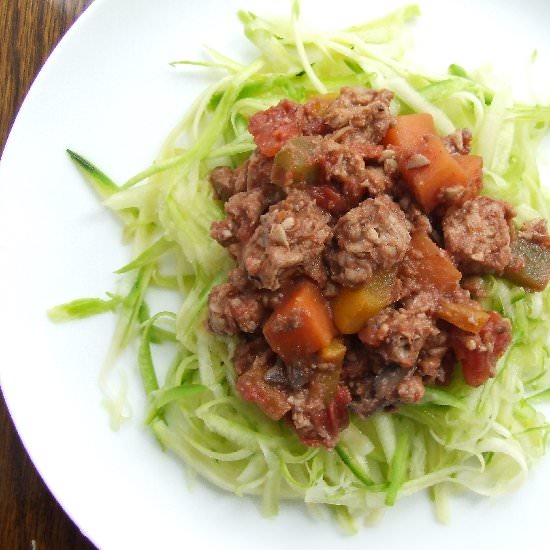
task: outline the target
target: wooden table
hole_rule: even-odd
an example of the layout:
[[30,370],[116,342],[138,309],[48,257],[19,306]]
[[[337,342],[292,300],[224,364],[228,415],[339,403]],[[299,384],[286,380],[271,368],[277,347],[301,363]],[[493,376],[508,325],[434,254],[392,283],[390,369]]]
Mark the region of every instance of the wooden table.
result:
[[[95,548],[80,532],[53,498],[37,473],[27,455],[14,428],[2,396],[0,394],[0,550],[30,550],[33,540],[37,550],[91,550]],[[34,77],[59,39],[71,24],[93,0],[0,0],[0,35],[2,39],[0,50],[0,152],[3,148],[9,131],[21,103]]]

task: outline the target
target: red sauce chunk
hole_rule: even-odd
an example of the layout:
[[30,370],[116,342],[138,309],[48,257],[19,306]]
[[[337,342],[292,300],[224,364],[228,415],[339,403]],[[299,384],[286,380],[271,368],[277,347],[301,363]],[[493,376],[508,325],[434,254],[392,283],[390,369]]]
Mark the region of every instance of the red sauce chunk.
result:
[[267,157],[274,157],[284,144],[290,139],[301,135],[304,123],[304,113],[303,106],[292,102],[285,99],[275,106],[268,109],[257,113],[250,118],[249,123],[249,129],[260,152]]
[[462,362],[463,375],[466,383],[472,386],[482,385],[488,378],[496,376],[496,364],[507,348],[511,341],[511,324],[507,319],[503,319],[498,313],[491,311],[488,320],[478,334],[471,334],[458,329],[453,329],[450,333],[451,345],[457,359]]
[[347,387],[340,386],[336,391],[333,400],[328,404],[326,408],[320,409],[311,415],[311,428],[297,431],[302,442],[309,446],[322,446],[333,447],[336,443],[340,432],[348,426],[349,422],[349,418],[348,407],[352,399],[349,391]]
[[253,401],[262,409],[265,414],[274,420],[279,420],[290,410],[290,406],[287,401],[287,397],[281,390],[265,381],[265,371],[260,365],[255,365],[239,377],[236,385],[237,389],[243,398],[249,401]]
[[348,203],[345,197],[333,187],[328,185],[324,185],[320,186],[311,187],[310,193],[315,200],[316,204],[322,209],[333,214],[343,214],[348,208]]

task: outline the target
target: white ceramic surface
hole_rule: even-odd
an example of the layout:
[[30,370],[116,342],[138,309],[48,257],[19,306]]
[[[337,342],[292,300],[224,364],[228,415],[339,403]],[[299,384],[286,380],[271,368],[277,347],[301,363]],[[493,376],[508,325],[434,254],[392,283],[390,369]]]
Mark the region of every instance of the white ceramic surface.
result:
[[[120,182],[150,163],[163,138],[208,81],[200,69],[175,70],[168,65],[169,60],[201,57],[201,43],[244,55],[249,52],[234,13],[239,8],[284,13],[288,3],[251,0],[217,2],[213,0],[97,0],[59,44],[35,82],[14,125],[0,165],[0,242],[2,302],[2,353],[0,383],[18,430],[37,468],[62,506],[97,546],[105,550],[189,548],[257,549],[401,548],[413,549],[513,548],[546,549],[550,547],[547,497],[550,480],[550,456],[538,464],[520,491],[497,500],[463,497],[453,501],[451,526],[436,524],[426,495],[404,500],[387,513],[379,527],[363,529],[355,538],[340,534],[334,523],[314,520],[299,505],[284,506],[278,518],[262,519],[256,501],[225,494],[200,481],[190,490],[181,464],[169,454],[163,454],[152,436],[141,426],[143,400],[131,354],[121,364],[129,374],[134,419],[119,432],[112,432],[101,404],[97,378],[114,323],[110,315],[64,325],[51,325],[44,313],[49,306],[77,297],[99,295],[113,287],[113,271],[128,259],[116,221],[103,209],[64,153],[67,147],[80,151]],[[543,70],[550,56],[550,4],[546,0],[434,2],[421,2],[425,12],[417,33],[421,61],[431,67],[444,68],[453,61],[470,68],[488,60],[510,70],[525,61],[534,47],[539,50]],[[313,25],[334,28],[371,18],[398,3],[342,0],[335,2],[303,0],[303,17]],[[548,79],[539,89],[550,91]]]

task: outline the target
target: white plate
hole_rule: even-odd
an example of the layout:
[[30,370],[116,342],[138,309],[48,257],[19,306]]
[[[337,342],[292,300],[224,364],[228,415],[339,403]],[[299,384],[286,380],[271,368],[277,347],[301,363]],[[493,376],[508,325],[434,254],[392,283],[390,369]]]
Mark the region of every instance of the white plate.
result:
[[[173,59],[200,57],[200,45],[207,43],[225,52],[247,51],[234,13],[239,7],[261,11],[275,9],[270,1],[97,0],[61,42],[32,87],[14,126],[0,165],[0,240],[2,264],[2,360],[0,364],[1,385],[18,430],[33,461],[57,499],[86,535],[102,549],[227,548],[313,548],[321,550],[343,545],[349,550],[363,548],[455,549],[472,548],[548,548],[547,489],[550,478],[550,458],[541,461],[519,492],[495,501],[466,497],[454,501],[451,526],[437,525],[426,496],[405,500],[389,511],[381,525],[348,538],[339,533],[334,523],[312,520],[300,506],[285,506],[277,519],[262,519],[256,501],[222,493],[200,481],[190,491],[181,465],[170,455],[163,454],[150,434],[141,425],[143,400],[132,357],[126,359],[135,419],[118,433],[110,430],[96,381],[114,322],[109,316],[60,326],[49,323],[44,312],[54,304],[85,295],[94,296],[112,288],[111,271],[128,260],[116,221],[104,210],[64,154],[66,146],[81,152],[120,182],[151,162],[161,141],[205,83],[200,69],[174,70],[166,64]],[[550,54],[550,4],[546,1],[468,2],[423,2],[425,16],[417,32],[424,61],[441,68],[454,61],[470,68],[487,59],[511,68],[527,58],[535,46],[544,55]],[[331,2],[303,1],[304,19],[335,28],[367,19],[395,3]],[[286,3],[280,3],[276,9],[286,11]]]

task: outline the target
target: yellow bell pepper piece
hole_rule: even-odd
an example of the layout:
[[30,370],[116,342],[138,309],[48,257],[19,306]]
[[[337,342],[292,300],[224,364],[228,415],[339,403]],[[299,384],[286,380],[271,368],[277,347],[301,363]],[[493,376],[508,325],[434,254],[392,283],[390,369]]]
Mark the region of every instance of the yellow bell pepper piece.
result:
[[340,332],[344,334],[353,334],[358,332],[370,318],[395,301],[394,292],[396,281],[396,270],[377,272],[368,282],[358,288],[343,288],[332,304],[335,324]]

